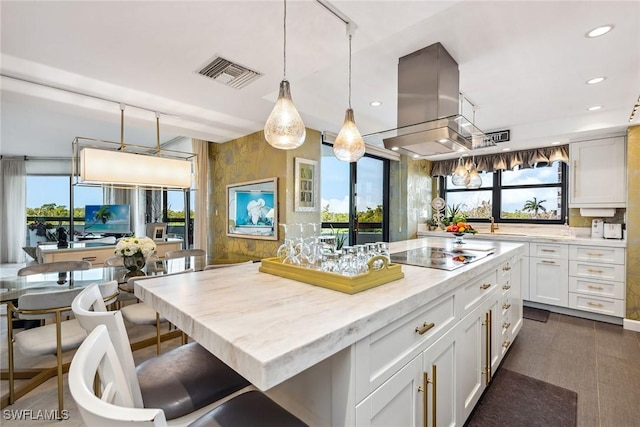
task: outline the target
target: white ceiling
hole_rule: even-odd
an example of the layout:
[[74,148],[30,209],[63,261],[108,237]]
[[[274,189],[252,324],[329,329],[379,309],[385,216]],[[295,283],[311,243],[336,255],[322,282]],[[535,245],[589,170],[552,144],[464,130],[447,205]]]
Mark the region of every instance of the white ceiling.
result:
[[[282,72],[282,1],[104,1],[1,1],[1,130],[0,153],[8,155],[67,156],[74,136],[120,141],[120,102],[125,103],[125,142],[155,145],[155,111],[159,111],[162,142],[182,135],[222,142],[260,130],[273,106]],[[353,85],[352,104],[360,131],[364,134],[390,129],[396,126],[397,58],[440,41],[460,66],[460,90],[476,104],[475,124],[485,132],[511,128],[511,142],[499,146],[517,149],[620,133],[626,128],[631,110],[640,93],[640,1],[343,1],[333,0],[331,4],[358,25],[353,41]],[[287,74],[295,103],[307,127],[338,133],[347,105],[347,71],[348,45],[345,24],[312,0],[288,0]],[[231,89],[195,72],[218,55],[264,74],[242,90]],[[614,24],[614,31],[595,39],[585,38],[586,31],[603,24]],[[588,87],[584,81],[606,75],[605,82]],[[592,105],[603,105],[601,111],[586,111]],[[384,103],[376,108],[369,105],[373,99]],[[93,96],[79,96],[56,88]]]

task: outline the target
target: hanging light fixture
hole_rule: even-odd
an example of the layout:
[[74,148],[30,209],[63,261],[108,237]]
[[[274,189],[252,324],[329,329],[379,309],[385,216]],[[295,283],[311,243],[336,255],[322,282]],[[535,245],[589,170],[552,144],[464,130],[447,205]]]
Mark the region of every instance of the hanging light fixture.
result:
[[348,90],[348,107],[345,113],[345,119],[342,127],[333,145],[333,150],[335,155],[339,160],[347,162],[355,162],[363,156],[365,151],[365,144],[363,139],[355,124],[354,114],[351,105],[351,43],[353,32],[353,28],[351,23],[347,23],[347,29],[349,44],[349,67]]
[[454,171],[452,178],[453,185],[460,186],[466,186],[469,182],[470,178],[469,173],[465,166],[462,162],[462,157],[460,157],[458,161],[458,165]]
[[275,148],[287,150],[296,148],[300,146],[305,142],[306,132],[305,126],[301,118],[292,101],[289,82],[286,78],[286,0],[284,0],[284,20],[283,79],[280,83],[279,94],[277,101],[264,126],[264,133],[266,141]]
[[475,159],[473,159],[472,162],[472,166],[470,170],[469,171],[469,179],[467,185],[466,183],[466,188],[469,189],[477,189],[481,187],[482,185],[482,179],[478,172],[476,168]]
[[73,144],[74,157],[79,157],[78,184],[106,184],[130,186],[180,188],[190,188],[192,183],[192,162],[195,157],[193,154],[161,149],[159,134],[159,113],[156,113],[157,142],[154,155],[149,155],[149,148],[124,143],[124,104],[120,104],[121,112],[121,138],[119,143],[76,137]]

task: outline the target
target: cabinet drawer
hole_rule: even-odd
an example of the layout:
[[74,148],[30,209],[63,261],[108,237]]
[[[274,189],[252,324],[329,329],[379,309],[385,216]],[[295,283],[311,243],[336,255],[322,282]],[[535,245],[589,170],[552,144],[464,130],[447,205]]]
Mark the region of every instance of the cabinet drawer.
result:
[[356,343],[356,381],[357,395],[358,401],[380,385],[402,366],[451,328],[456,320],[455,303],[455,294],[451,293],[399,319]]
[[568,249],[567,245],[563,244],[532,243],[530,245],[530,257],[538,257],[554,259],[568,259]]
[[569,261],[569,275],[577,277],[611,281],[624,282],[625,280],[625,272],[624,265],[614,264],[599,264],[586,261]]
[[569,308],[571,308],[593,312],[608,315],[620,317],[624,317],[624,301],[622,300],[593,296],[588,296],[571,292],[569,295]]
[[73,261],[79,261],[83,260],[90,261],[95,266],[102,265],[105,259],[113,255],[113,250],[109,251],[103,250],[95,250],[91,251],[86,251],[48,252],[44,254],[44,262]]
[[474,280],[468,284],[460,288],[459,295],[461,306],[461,316],[465,315],[470,311],[487,295],[497,288],[497,272],[494,270],[484,275],[479,279]]
[[572,260],[587,261],[618,264],[625,264],[625,249],[623,248],[600,247],[590,246],[585,246],[569,245],[569,258]]
[[598,296],[617,299],[624,299],[625,285],[623,282],[607,281],[595,280],[591,279],[574,277],[573,276],[569,278],[569,291],[577,293],[586,294],[593,296]]

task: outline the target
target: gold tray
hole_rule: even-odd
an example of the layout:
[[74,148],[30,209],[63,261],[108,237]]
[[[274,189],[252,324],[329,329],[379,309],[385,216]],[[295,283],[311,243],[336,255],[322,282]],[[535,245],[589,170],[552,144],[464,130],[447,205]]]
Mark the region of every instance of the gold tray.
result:
[[[369,260],[369,271],[355,276],[347,276],[335,273],[321,271],[289,264],[282,264],[277,257],[262,259],[259,271],[302,282],[349,294],[354,294],[404,277],[400,264],[389,263],[386,257],[381,256],[377,256]],[[383,260],[384,264],[380,269],[372,270],[372,263],[378,260]]]

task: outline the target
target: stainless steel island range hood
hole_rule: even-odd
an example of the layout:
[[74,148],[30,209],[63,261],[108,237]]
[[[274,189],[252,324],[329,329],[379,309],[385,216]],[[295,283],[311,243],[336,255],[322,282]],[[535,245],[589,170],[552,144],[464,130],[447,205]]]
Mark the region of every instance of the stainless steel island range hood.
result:
[[370,140],[381,139],[386,148],[416,157],[467,151],[496,144],[490,141],[485,141],[485,134],[466,118],[460,114],[459,72],[458,65],[439,42],[400,58],[398,66],[398,101],[397,128],[368,136]]

